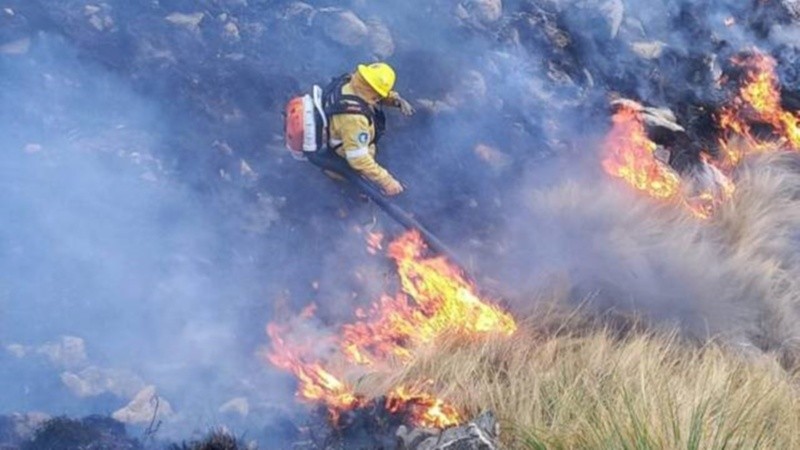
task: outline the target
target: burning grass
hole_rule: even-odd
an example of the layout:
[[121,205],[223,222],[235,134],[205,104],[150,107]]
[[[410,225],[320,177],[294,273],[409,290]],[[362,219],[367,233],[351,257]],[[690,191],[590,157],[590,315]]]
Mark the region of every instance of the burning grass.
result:
[[[488,408],[497,413],[506,430],[502,437],[510,448],[521,449],[675,448],[704,449],[739,448],[799,448],[800,406],[799,377],[784,370],[773,355],[747,356],[716,342],[699,345],[681,341],[676,334],[652,332],[635,328],[622,336],[615,328],[589,327],[581,319],[552,316],[527,321],[512,338],[466,343],[457,339],[445,338],[437,342],[436,350],[419,356],[398,374],[386,381],[391,384],[431,378],[437,386],[449,386],[436,394],[453,399],[457,407],[472,416]],[[541,331],[549,325],[556,324],[553,331]]]
[[[292,373],[298,378],[298,397],[305,401],[324,404],[329,410],[332,423],[337,424],[342,413],[367,406],[374,400],[359,393],[351,380],[393,361],[407,361],[413,358],[415,352],[444,333],[456,332],[467,340],[494,334],[512,335],[516,328],[515,320],[506,312],[481,296],[477,289],[459,268],[441,256],[429,255],[419,232],[408,232],[392,242],[387,250],[397,267],[402,291],[393,296],[385,295],[368,310],[356,310],[356,321],[341,326],[340,333],[321,338],[309,339],[305,329],[314,316],[314,308],[308,308],[297,318],[286,323],[271,322],[266,328],[272,344],[265,357],[275,366]],[[458,411],[445,401],[426,392],[427,382],[417,380],[411,384],[394,386],[385,396],[386,406],[392,413],[408,414],[411,424],[441,428],[461,423],[462,419]]]
[[[564,295],[546,295],[546,301],[567,304],[587,293],[597,294],[597,308],[630,309],[674,332],[651,332],[633,323],[573,317],[533,315],[521,325],[480,299],[477,289],[442,259],[425,254],[413,234],[396,241],[389,253],[397,265],[403,290],[397,297],[386,297],[369,311],[356,312],[356,321],[337,330],[328,344],[334,357],[317,357],[300,342],[293,342],[291,330],[304,322],[273,325],[271,362],[282,363],[299,377],[300,397],[327,405],[333,416],[383,397],[388,407],[412,413],[414,424],[444,426],[459,423],[485,409],[495,410],[508,432],[503,437],[512,448],[751,448],[796,448],[800,442],[793,430],[800,424],[799,362],[800,348],[800,261],[796,257],[800,220],[800,154],[775,150],[749,159],[733,173],[737,188],[707,220],[697,221],[680,202],[650,202],[606,182],[594,186],[572,183],[532,194],[523,230],[531,234],[530,223],[536,223],[536,242],[568,242],[576,254],[567,251],[561,256],[578,258],[583,265],[565,275]],[[321,397],[312,396],[303,387],[323,388]],[[314,337],[307,347],[320,347],[322,341]],[[348,401],[337,404],[340,393]]]

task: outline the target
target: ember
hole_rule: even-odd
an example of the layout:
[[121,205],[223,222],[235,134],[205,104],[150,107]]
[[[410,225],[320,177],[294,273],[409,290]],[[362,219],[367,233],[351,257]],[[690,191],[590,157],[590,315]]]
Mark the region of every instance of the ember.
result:
[[[266,327],[272,343],[267,357],[272,364],[295,375],[298,380],[298,396],[304,400],[326,405],[335,424],[342,412],[365,406],[370,400],[359,394],[348,378],[354,371],[363,374],[366,369],[375,370],[391,361],[408,362],[419,348],[446,333],[454,333],[466,339],[474,339],[490,334],[512,335],[516,330],[516,323],[510,315],[480,296],[474,285],[465,277],[460,269],[442,257],[427,257],[425,244],[418,232],[408,232],[389,244],[388,253],[396,264],[403,292],[393,296],[385,295],[367,311],[356,310],[357,321],[342,326],[339,334],[332,338],[333,355],[318,356],[321,342],[305,343],[293,338],[293,325],[271,323]],[[462,419],[457,410],[446,402],[424,392],[419,386],[397,386],[386,396],[386,406],[389,412],[406,414],[414,425],[442,428],[458,424]],[[314,311],[308,308],[299,318],[300,323],[311,319]]]

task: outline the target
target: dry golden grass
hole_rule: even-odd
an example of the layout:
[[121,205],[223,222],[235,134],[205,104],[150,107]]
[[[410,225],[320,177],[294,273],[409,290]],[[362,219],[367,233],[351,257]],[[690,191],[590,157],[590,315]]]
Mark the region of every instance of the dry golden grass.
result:
[[[773,356],[741,354],[714,342],[701,346],[678,340],[677,336],[632,328],[620,335],[619,330],[587,327],[573,318],[571,328],[541,331],[541,327],[527,324],[512,338],[499,338],[485,342],[465,342],[455,337],[445,338],[400,372],[385,380],[385,386],[407,384],[430,379],[440,389],[437,393],[455,404],[471,417],[488,408],[496,413],[504,426],[503,441],[511,449],[787,449],[800,448],[800,398],[798,378],[787,373]],[[543,320],[554,324],[552,317]]]
[[[800,308],[800,155],[782,153],[756,158],[736,173],[737,193],[707,221],[696,220],[672,205],[632,201],[615,189],[586,189],[574,183],[536,194],[530,207],[535,214],[521,224],[521,233],[531,233],[531,222],[537,225],[530,249],[558,243],[547,255],[559,254],[563,266],[572,268],[561,287],[516,305],[515,310],[533,316],[514,337],[473,343],[450,335],[419,354],[412,364],[396,367],[393,375],[368,377],[359,388],[379,396],[392,386],[431,380],[436,394],[449,400],[471,417],[486,409],[496,412],[506,430],[502,437],[510,449],[800,449]],[[599,299],[571,317],[526,311],[525,306],[540,304],[534,298],[567,306],[579,296],[596,294]],[[663,331],[650,330],[625,320],[593,317],[607,308],[643,316]],[[542,287],[543,273],[519,273],[521,283],[536,276],[534,286]],[[576,280],[590,289],[576,289]]]

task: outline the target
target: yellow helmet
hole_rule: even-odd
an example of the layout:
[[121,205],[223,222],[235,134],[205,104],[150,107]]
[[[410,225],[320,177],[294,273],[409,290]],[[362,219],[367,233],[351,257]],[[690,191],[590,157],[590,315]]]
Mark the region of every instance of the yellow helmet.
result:
[[389,65],[385,63],[375,63],[368,65],[358,65],[358,72],[371,87],[380,95],[384,98],[388,96],[393,87],[396,80],[396,75],[394,69]]

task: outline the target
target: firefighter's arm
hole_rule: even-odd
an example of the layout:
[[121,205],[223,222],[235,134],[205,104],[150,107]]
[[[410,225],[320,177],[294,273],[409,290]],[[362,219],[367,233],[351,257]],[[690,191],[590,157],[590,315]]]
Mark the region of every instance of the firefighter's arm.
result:
[[352,168],[368,179],[381,187],[387,194],[394,195],[403,191],[402,186],[389,172],[378,164],[370,151],[370,143],[372,139],[371,128],[367,119],[363,116],[350,115],[341,116],[344,120],[342,124],[342,147],[345,159]]
[[390,91],[389,95],[380,102],[383,104],[389,106],[395,107],[400,109],[402,114],[409,116],[413,115],[416,112],[412,105],[406,100],[396,91]]

